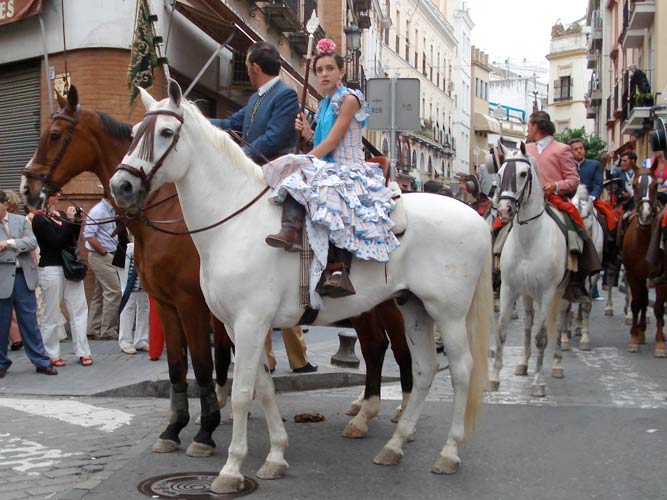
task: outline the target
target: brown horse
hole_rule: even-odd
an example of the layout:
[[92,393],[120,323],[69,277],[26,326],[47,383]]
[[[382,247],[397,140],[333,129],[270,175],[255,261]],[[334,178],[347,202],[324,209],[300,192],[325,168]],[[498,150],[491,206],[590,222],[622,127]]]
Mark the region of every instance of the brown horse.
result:
[[[656,201],[657,183],[651,170],[641,168],[634,177],[634,191],[636,206],[636,211],[631,217],[623,237],[622,252],[622,260],[626,270],[627,281],[631,295],[632,324],[630,333],[631,337],[627,348],[629,352],[639,352],[641,344],[645,344],[646,318],[646,310],[649,304],[647,282],[651,267],[646,258],[653,230],[658,223]],[[663,306],[656,301],[655,315],[659,323],[656,335],[656,356],[664,353],[665,347],[662,329]]]
[[[199,285],[199,256],[190,237],[176,237],[153,230],[136,220],[131,220],[128,226],[135,237],[135,260],[142,284],[158,303],[158,310],[165,332],[171,386],[172,413],[169,424],[154,446],[154,451],[174,451],[179,445],[178,435],[188,422],[186,389],[187,351],[189,347],[198,385],[202,394],[202,416],[210,416],[212,411],[217,417],[202,418],[202,428],[187,453],[211,455],[214,444],[210,436],[219,422],[219,412],[211,391],[212,369],[209,333],[210,314]],[[43,133],[37,150],[25,173],[23,192],[29,205],[40,205],[44,198],[43,190],[57,189],[83,172],[93,172],[107,189],[109,179],[131,144],[132,126],[118,122],[109,116],[78,106],[78,91],[72,85],[66,100],[59,98],[61,109]],[[380,397],[381,369],[389,338],[401,373],[401,383],[405,401],[412,388],[411,358],[405,338],[402,315],[393,300],[377,306],[372,312],[350,320],[356,330],[367,367],[366,389],[363,402],[351,408],[357,414],[343,434],[349,437],[361,437],[367,433],[367,421],[377,414],[375,401]],[[224,405],[228,367],[231,359],[231,344],[222,324],[213,317],[214,327],[217,392],[219,401]],[[166,185],[148,200],[146,206],[155,205],[145,213],[152,220],[182,220],[182,213],[173,185]],[[186,231],[185,223],[169,226],[170,231]]]

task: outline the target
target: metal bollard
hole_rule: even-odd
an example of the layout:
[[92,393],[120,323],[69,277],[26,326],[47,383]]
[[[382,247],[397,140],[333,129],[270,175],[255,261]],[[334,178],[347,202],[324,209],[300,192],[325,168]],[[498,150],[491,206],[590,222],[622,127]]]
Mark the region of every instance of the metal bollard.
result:
[[357,336],[356,333],[345,331],[340,331],[338,334],[340,344],[339,349],[331,358],[331,364],[337,366],[349,368],[359,368],[360,362],[355,353],[355,344],[357,340]]

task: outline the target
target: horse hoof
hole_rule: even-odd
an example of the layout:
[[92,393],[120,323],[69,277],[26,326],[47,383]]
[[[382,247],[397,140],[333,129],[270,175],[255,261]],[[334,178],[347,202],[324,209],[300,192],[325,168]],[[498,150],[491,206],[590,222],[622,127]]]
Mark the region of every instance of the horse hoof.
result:
[[179,448],[180,444],[174,441],[159,438],[154,444],[152,448],[152,453],[168,453],[175,452]]
[[220,494],[224,494],[240,492],[244,489],[245,483],[244,477],[241,475],[225,475],[219,474],[212,483],[210,488],[213,493]]
[[347,425],[345,429],[341,435],[346,438],[357,439],[366,437],[367,433],[368,433],[368,429],[365,430],[361,429],[351,421]]
[[199,415],[195,420],[195,424],[197,425],[201,425],[201,415]]
[[[564,370],[561,366],[561,368],[553,368],[552,371],[552,377],[555,378],[564,378]],[[544,394],[541,395],[544,396]]]
[[446,457],[440,456],[431,468],[431,472],[435,474],[453,474],[457,472],[461,461]]
[[610,308],[606,308],[604,314],[606,316],[612,316],[614,315],[613,311],[614,310]]
[[206,458],[211,456],[214,452],[215,448],[209,445],[204,444],[193,441],[188,447],[186,451],[186,455],[191,457],[200,458]]
[[393,423],[398,423],[402,415],[402,408],[399,407],[394,415],[390,420]]
[[528,372],[528,368],[527,365],[521,364],[520,364],[516,366],[515,371],[515,375],[518,376],[527,376]]
[[533,384],[531,387],[531,393],[532,397],[545,397],[546,395],[545,389],[545,385],[543,384]]
[[561,340],[561,351],[569,351],[571,350],[571,346],[568,340]]
[[659,358],[663,358],[667,357],[667,352],[664,350],[666,349],[656,349],[654,352],[654,357]]
[[352,403],[346,412],[346,415],[351,416],[357,416],[361,408],[361,405],[356,403]]
[[385,447],[381,452],[377,454],[373,461],[375,464],[382,465],[397,465],[400,461],[402,457],[403,453],[389,448]]
[[639,344],[634,344],[630,343],[627,347],[627,351],[631,353],[638,353],[640,352],[640,348]]
[[590,351],[592,350],[591,343],[589,342],[580,342],[579,345],[579,350],[582,351]]
[[496,380],[489,380],[488,388],[488,392],[496,392],[500,389],[499,388],[500,381]]
[[280,479],[284,477],[286,473],[290,466],[285,461],[281,462],[270,462],[266,461],[263,465],[258,471],[256,475],[259,479],[267,480]]
[[406,437],[406,442],[413,442],[416,438],[416,431],[411,433]]

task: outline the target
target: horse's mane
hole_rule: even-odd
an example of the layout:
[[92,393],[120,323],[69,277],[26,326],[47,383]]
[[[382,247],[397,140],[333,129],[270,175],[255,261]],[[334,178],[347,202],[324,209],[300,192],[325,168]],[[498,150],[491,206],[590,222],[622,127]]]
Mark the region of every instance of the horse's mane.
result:
[[115,138],[123,140],[127,139],[131,139],[132,135],[132,126],[128,124],[119,122],[108,114],[104,112],[97,112],[100,119],[105,130],[111,134]]
[[192,118],[195,119],[197,124],[202,131],[205,138],[234,164],[247,171],[248,174],[265,183],[266,183],[261,167],[248,158],[240,146],[235,143],[227,133],[210,123],[209,121],[192,101],[183,100],[182,105]]

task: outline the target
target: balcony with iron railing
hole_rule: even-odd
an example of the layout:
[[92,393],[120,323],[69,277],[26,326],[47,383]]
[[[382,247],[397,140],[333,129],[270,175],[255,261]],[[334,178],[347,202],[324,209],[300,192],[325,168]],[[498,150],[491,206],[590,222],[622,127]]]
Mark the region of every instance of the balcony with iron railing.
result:
[[587,94],[588,100],[591,106],[599,106],[602,101],[602,93],[599,79],[594,72],[589,83],[588,92]]
[[603,32],[603,20],[599,10],[595,10],[592,15],[591,22],[590,31],[587,42],[589,52],[590,51],[601,50],[602,46]]
[[654,21],[656,9],[656,0],[632,0],[629,6],[628,29],[637,29],[642,30],[650,27]]
[[553,102],[565,102],[573,100],[572,92],[573,88],[573,80],[569,77],[562,77],[559,79],[554,81],[553,86]]
[[652,109],[654,104],[654,97],[651,91],[651,83],[652,70],[643,71],[638,69],[632,76],[627,71],[623,76],[623,116],[622,133],[626,134],[641,133],[645,130],[645,126],[651,122],[650,118]]
[[[317,7],[317,2],[314,0],[307,0],[299,2],[299,10],[297,14],[299,22],[299,28],[289,34],[289,39],[290,45],[295,52],[304,56],[308,48],[308,34],[305,28],[305,24],[310,18],[313,12]],[[314,34],[314,43],[316,44],[320,40],[325,37],[325,32],[319,25]]]
[[[267,20],[268,25],[282,33],[288,33],[298,31],[302,24],[298,17],[299,7],[299,0],[269,0],[262,2],[256,2],[256,9],[263,13]],[[253,17],[254,8],[249,14]]]
[[649,27],[653,22],[655,11],[655,4],[654,0],[643,2],[635,0],[625,0],[623,7],[623,27],[621,41],[622,49],[639,48],[643,46],[645,34],[645,28]]

